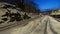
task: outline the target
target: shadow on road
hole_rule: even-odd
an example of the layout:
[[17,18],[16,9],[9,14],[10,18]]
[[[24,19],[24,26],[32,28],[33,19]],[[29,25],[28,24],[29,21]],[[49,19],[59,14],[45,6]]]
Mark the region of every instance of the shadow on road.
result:
[[46,21],[44,32],[44,34],[48,34],[47,31],[47,22],[49,21]]

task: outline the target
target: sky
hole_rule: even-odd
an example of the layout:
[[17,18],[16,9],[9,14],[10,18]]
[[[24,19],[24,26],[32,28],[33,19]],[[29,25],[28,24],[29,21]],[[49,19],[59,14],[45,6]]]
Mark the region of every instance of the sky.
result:
[[28,1],[25,2],[28,2],[33,1],[36,5],[37,3],[37,7],[42,11],[47,11],[47,9],[50,10],[55,10],[60,8],[60,0],[32,0]]
[[[30,2],[34,2],[37,6],[35,7],[37,7],[42,11],[47,11],[48,8],[48,10],[52,10],[59,9],[60,7],[60,0],[25,0],[25,2],[29,3]],[[15,0],[3,0],[6,2],[14,1],[11,3],[15,3],[17,1]]]

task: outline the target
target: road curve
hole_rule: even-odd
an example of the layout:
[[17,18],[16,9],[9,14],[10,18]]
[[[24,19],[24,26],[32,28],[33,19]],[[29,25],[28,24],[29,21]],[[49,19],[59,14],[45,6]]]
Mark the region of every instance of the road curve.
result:
[[60,34],[60,26],[59,28],[60,22],[57,21],[53,18],[49,16],[42,16],[44,17],[40,17],[30,21],[26,21],[28,22],[28,24],[22,27],[20,27],[20,25],[6,30],[0,32],[0,34]]

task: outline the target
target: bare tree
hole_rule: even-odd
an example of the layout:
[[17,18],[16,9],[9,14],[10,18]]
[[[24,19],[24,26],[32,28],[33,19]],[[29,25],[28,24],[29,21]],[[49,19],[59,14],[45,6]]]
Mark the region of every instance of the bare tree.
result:
[[17,0],[17,3],[18,7],[22,8],[23,10],[24,8],[24,0]]
[[1,3],[3,0],[0,0]]
[[33,2],[28,3],[24,3],[24,0],[19,0],[17,1],[18,7],[19,7],[25,11],[25,12],[29,12],[30,14],[30,12],[35,13],[39,13],[41,11],[35,6],[37,5]]
[[29,2],[31,3],[26,3],[25,6],[25,11],[26,11],[30,13],[31,12],[35,13],[39,13],[40,12],[40,8],[39,10],[34,2]]

